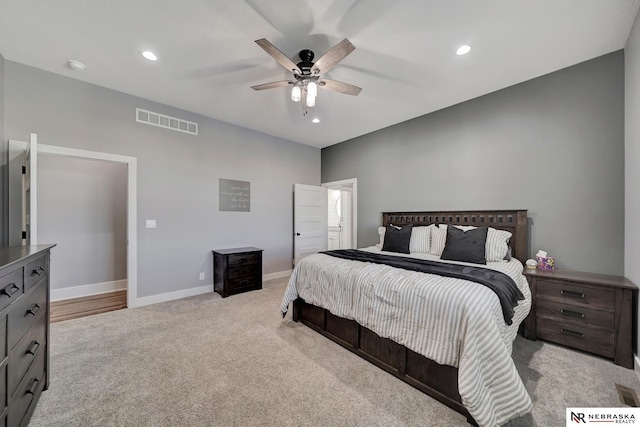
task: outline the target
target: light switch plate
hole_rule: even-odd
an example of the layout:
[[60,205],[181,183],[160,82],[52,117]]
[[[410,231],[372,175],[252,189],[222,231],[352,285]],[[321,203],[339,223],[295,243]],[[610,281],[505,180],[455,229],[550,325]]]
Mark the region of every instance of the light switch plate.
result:
[[146,228],[156,228],[156,220],[148,219],[146,221]]

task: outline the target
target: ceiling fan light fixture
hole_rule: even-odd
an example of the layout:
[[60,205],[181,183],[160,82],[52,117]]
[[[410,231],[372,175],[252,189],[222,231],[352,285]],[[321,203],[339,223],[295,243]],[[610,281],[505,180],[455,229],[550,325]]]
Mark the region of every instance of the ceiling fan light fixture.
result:
[[314,100],[317,95],[317,84],[314,82],[316,81],[309,81],[307,84],[307,88],[308,96],[310,96],[314,98]]
[[291,92],[291,100],[294,102],[299,102],[301,99],[301,90],[300,86],[296,84],[296,85],[293,86]]
[[316,98],[315,96],[311,96],[308,92],[306,99],[306,104],[304,104],[308,107],[314,107],[315,105]]

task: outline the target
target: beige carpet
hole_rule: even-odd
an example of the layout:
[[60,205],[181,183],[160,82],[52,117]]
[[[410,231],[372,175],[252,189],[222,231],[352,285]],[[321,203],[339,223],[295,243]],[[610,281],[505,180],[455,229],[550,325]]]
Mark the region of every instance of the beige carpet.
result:
[[[42,396],[29,426],[415,426],[465,426],[465,418],[302,325],[292,322],[290,313],[284,321],[278,313],[287,279],[265,282],[264,289],[222,299],[216,293],[135,309],[124,310],[51,324],[51,386]],[[541,426],[564,425],[565,406],[620,406],[614,386],[616,382],[638,390],[640,386],[634,372],[602,359],[541,342],[532,342],[519,337],[514,344],[514,359],[534,403],[533,413],[510,422],[509,426]]]

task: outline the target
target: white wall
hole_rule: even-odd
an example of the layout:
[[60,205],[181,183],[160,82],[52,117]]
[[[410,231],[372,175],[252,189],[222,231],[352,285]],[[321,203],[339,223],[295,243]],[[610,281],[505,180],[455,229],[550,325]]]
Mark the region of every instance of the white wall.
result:
[[[625,268],[624,275],[637,285],[640,285],[640,220],[640,72],[640,15],[638,15],[625,48]],[[638,342],[640,342],[640,316],[637,316],[639,322],[637,326]],[[634,350],[638,355],[638,348]]]
[[126,232],[127,170],[125,164],[40,154],[38,158],[38,240],[43,243],[54,242],[58,245],[51,255],[51,261],[56,266],[51,275],[51,289],[56,289],[118,281],[127,278],[127,241]]

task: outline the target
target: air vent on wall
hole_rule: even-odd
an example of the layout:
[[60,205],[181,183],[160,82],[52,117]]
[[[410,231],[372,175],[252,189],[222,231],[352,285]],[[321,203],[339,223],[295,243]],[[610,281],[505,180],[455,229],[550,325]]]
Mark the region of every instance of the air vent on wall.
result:
[[142,123],[182,132],[194,135],[198,135],[198,124],[196,123],[145,110],[136,107],[136,121]]

